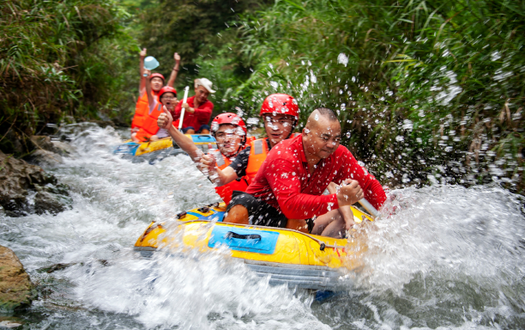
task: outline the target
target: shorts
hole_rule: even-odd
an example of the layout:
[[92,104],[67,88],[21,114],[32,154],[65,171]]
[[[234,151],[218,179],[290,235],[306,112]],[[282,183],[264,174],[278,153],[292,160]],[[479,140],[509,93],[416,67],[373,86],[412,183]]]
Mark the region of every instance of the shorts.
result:
[[254,225],[285,228],[288,221],[284,214],[272,206],[264,202],[245,192],[239,191],[233,191],[232,199],[226,210],[227,213],[234,205],[241,205],[247,208],[249,216],[249,223]]
[[185,128],[182,128],[182,131],[185,135],[187,131],[191,129],[196,131],[195,135],[196,134],[199,134],[205,129],[209,131],[210,130],[210,126],[208,125],[201,125],[198,130],[194,130],[196,129],[192,126],[189,126]]
[[305,220],[307,224],[308,228],[308,232],[311,233],[315,224],[314,222],[315,218],[314,216],[314,218],[310,218]]

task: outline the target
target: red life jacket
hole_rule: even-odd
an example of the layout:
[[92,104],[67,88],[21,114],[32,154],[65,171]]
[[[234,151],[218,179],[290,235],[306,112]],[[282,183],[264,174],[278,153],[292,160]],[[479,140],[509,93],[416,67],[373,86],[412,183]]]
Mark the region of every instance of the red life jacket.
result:
[[[220,195],[224,202],[228,205],[231,200],[233,191],[236,190],[241,191],[245,191],[249,184],[248,184],[246,175],[233,181],[225,185],[215,188],[216,192]],[[218,168],[222,170],[227,167],[231,163],[230,159],[224,156],[219,150],[213,151],[217,164]]]

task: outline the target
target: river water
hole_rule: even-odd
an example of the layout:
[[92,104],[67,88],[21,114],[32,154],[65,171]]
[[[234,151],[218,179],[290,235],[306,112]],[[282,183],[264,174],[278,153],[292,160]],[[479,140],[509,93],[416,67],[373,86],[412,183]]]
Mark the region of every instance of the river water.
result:
[[328,299],[316,300],[313,294],[280,286],[270,286],[267,279],[257,278],[240,263],[216,253],[180,260],[158,252],[152,259],[142,259],[133,250],[133,244],[151,221],[172,218],[176,213],[219,200],[211,185],[185,155],[172,156],[154,164],[132,162],[112,154],[112,150],[122,140],[117,131],[88,124],[68,126],[62,133],[68,136],[75,151],[60,164],[43,167],[69,186],[73,202],[71,209],[57,215],[33,215],[16,218],[1,216],[0,244],[13,249],[38,287],[39,295],[30,310],[14,315],[25,329],[410,329],[525,329],[525,219],[522,199],[496,186],[480,186],[467,189],[459,186],[434,186],[421,189],[409,188],[392,190],[384,213],[390,214],[363,229],[368,235],[368,251],[364,258],[366,269],[354,276],[352,285]]

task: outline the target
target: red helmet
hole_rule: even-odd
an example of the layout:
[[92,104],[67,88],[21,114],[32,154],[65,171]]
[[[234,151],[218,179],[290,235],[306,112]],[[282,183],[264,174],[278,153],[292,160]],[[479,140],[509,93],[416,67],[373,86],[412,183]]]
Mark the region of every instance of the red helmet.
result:
[[223,113],[221,114],[220,114],[214,118],[211,124],[211,131],[213,136],[215,136],[216,131],[219,129],[220,125],[228,124],[237,126],[241,128],[244,132],[244,136],[242,144],[243,146],[246,140],[247,128],[242,118],[237,115],[233,113]]
[[262,105],[260,112],[261,117],[265,113],[274,114],[284,114],[294,116],[296,121],[298,118],[299,108],[296,100],[292,96],[285,94],[272,94],[265,99]]
[[165,80],[165,79],[163,75],[159,73],[152,73],[149,78],[150,80],[154,78],[154,77],[158,77],[162,79],[164,84]]
[[165,86],[161,88],[158,93],[159,100],[160,100],[163,94],[169,92],[174,93],[175,97],[177,96],[177,92],[176,92],[175,88],[169,86]]

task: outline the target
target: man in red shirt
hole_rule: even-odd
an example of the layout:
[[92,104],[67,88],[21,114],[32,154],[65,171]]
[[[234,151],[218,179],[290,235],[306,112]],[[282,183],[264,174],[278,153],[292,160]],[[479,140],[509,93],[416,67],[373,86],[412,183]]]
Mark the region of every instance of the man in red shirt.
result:
[[[337,209],[345,205],[351,205],[365,197],[374,207],[379,208],[387,198],[379,182],[360,165],[346,147],[339,145],[341,137],[341,127],[333,111],[325,108],[319,108],[311,114],[301,136],[285,140],[273,148],[245,193],[235,196],[227,209],[245,207],[251,224],[282,227],[286,227],[288,219],[303,219],[308,225],[310,233],[325,236],[342,237],[346,226],[344,218]],[[322,195],[331,182],[341,184],[338,194]],[[229,213],[224,221],[229,222]]]
[[209,134],[210,132],[208,123],[210,120],[214,105],[208,99],[209,93],[216,93],[212,88],[212,82],[205,78],[195,79],[195,96],[188,98],[186,103],[182,104],[182,101],[178,103],[173,112],[171,112],[174,121],[177,121],[173,124],[178,128],[182,108],[186,109],[185,110],[183,121],[182,130],[184,134]]

